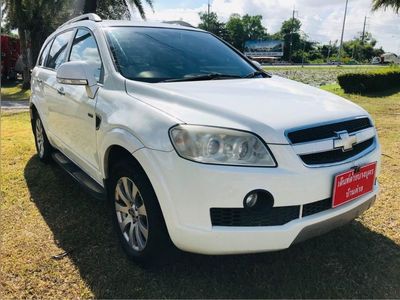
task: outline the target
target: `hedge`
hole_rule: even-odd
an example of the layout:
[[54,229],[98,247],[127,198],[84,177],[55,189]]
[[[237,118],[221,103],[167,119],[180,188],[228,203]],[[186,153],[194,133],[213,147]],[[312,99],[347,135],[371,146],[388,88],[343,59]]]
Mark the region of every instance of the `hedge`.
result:
[[400,88],[400,69],[396,68],[383,71],[374,71],[366,73],[350,73],[337,76],[339,84],[343,90],[347,93],[369,93],[378,92],[390,89]]

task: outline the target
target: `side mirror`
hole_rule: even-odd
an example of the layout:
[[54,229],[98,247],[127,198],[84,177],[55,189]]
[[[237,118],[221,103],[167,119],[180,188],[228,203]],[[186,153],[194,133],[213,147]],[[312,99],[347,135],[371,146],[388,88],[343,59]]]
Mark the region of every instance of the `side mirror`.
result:
[[252,62],[258,69],[262,69],[262,66],[258,61],[252,60]]
[[97,91],[98,90],[97,81],[95,77],[95,67],[94,67],[87,63],[82,61],[75,61],[73,62],[66,62],[60,65],[57,71],[56,77],[58,82],[62,84],[73,85],[81,85],[86,86],[86,90],[89,98],[94,98]]

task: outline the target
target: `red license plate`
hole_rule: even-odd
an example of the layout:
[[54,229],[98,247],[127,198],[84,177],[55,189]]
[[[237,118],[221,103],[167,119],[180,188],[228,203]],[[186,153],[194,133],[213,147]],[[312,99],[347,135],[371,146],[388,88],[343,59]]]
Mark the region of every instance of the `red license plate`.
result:
[[333,208],[337,207],[353,200],[372,191],[374,186],[376,169],[377,163],[375,162],[367,165],[363,166],[358,169],[353,169],[335,176],[333,194]]

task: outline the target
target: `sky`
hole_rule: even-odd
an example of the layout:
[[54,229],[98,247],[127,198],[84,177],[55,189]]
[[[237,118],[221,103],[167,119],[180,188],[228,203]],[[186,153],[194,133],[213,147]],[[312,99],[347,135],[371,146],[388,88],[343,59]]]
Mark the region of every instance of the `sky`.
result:
[[[296,17],[300,19],[303,25],[302,30],[308,34],[310,40],[325,43],[332,41],[340,40],[345,4],[345,0],[210,0],[212,11],[216,12],[222,21],[227,21],[230,15],[234,13],[256,15],[260,13],[263,17],[263,24],[270,34],[278,31],[283,21],[291,17],[294,8],[296,12]],[[382,46],[386,51],[400,54],[400,15],[395,14],[392,10],[371,12],[371,0],[349,0],[348,13],[344,39],[349,40],[363,30],[364,16],[367,16],[367,29],[378,41],[378,47]],[[146,10],[148,20],[157,21],[184,20],[197,27],[200,20],[197,13],[207,10],[207,0],[154,0],[154,14],[150,9]]]

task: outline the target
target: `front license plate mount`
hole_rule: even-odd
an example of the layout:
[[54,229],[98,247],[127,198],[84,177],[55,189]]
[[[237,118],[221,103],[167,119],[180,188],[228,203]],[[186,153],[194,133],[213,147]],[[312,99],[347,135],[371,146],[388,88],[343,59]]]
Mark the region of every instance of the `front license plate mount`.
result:
[[334,179],[333,195],[332,200],[332,207],[334,208],[354,200],[364,195],[373,191],[374,186],[375,182],[377,162],[374,162],[360,167],[353,168],[345,172],[336,175]]

